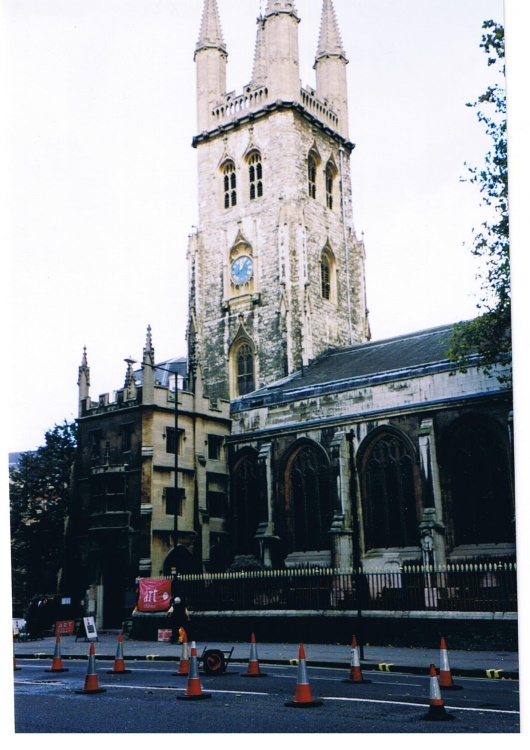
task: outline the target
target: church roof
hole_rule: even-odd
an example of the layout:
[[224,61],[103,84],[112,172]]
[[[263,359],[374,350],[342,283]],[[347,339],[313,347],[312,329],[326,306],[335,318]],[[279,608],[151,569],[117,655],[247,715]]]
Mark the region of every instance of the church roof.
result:
[[330,349],[304,369],[254,392],[238,399],[232,406],[232,411],[244,410],[266,404],[300,398],[304,393],[335,392],[355,387],[416,376],[438,369],[455,369],[455,365],[447,357],[453,325],[446,325],[400,336],[349,346]]
[[[163,386],[167,387],[169,383],[169,379],[172,373],[176,373],[184,379],[186,379],[188,374],[187,361],[186,357],[179,357],[155,364],[155,382]],[[142,369],[140,368],[133,371],[137,385],[142,383]]]

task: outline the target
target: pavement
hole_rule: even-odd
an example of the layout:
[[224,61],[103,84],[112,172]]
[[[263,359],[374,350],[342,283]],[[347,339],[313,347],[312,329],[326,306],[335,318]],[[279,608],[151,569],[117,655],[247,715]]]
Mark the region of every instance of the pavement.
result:
[[[357,648],[362,671],[402,672],[428,675],[431,663],[439,670],[441,659],[440,649],[364,645]],[[451,650],[449,645],[446,652],[452,677],[479,677],[495,679],[519,679],[519,653],[506,651]],[[162,642],[133,640],[124,635],[122,647],[124,661],[179,661],[183,646]],[[351,644],[326,644],[304,643],[307,666],[325,666],[349,671],[351,664]],[[264,643],[258,642],[256,648],[260,665],[295,665],[299,654],[299,643]],[[38,640],[14,641],[14,659],[34,659],[53,660],[57,641],[53,635]],[[205,648],[215,648],[223,651],[229,663],[248,664],[250,653],[250,643],[197,642],[197,653],[200,658]],[[94,643],[96,660],[114,661],[117,655],[119,631],[99,633]],[[62,660],[88,658],[91,642],[72,636],[61,636],[60,655]]]

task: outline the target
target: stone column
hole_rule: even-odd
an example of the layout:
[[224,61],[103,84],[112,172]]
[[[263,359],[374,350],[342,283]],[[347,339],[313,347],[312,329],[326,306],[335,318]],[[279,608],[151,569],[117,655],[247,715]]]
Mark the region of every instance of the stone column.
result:
[[267,521],[260,523],[255,537],[259,544],[261,561],[266,567],[273,568],[273,558],[272,549],[279,538],[274,534],[273,513],[272,478],[271,455],[271,443],[266,443],[261,448],[258,455],[258,461],[260,480],[260,493],[263,493],[262,498],[267,507]]

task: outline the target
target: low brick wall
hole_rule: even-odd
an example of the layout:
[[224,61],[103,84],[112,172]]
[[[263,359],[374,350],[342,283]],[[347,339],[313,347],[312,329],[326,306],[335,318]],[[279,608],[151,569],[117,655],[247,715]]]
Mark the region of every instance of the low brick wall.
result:
[[[367,612],[359,619],[356,612],[318,612],[264,611],[259,613],[249,612],[191,613],[195,637],[198,642],[249,642],[250,634],[254,632],[258,641],[277,643],[350,643],[353,634],[360,640],[371,645],[432,648],[434,644],[439,644],[441,636],[449,638],[453,649],[511,650],[518,651],[518,622],[516,613],[465,613],[453,612],[443,615],[439,613],[411,612]],[[131,638],[138,640],[157,641],[159,629],[167,628],[167,617],[154,615],[140,615],[135,614],[132,619]]]

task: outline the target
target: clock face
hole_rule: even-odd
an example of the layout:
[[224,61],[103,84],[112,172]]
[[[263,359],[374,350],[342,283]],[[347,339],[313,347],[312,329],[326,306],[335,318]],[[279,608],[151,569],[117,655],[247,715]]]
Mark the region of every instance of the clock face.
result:
[[232,263],[231,270],[231,277],[234,284],[240,286],[248,282],[252,278],[253,272],[253,262],[251,257],[245,255],[239,257]]

